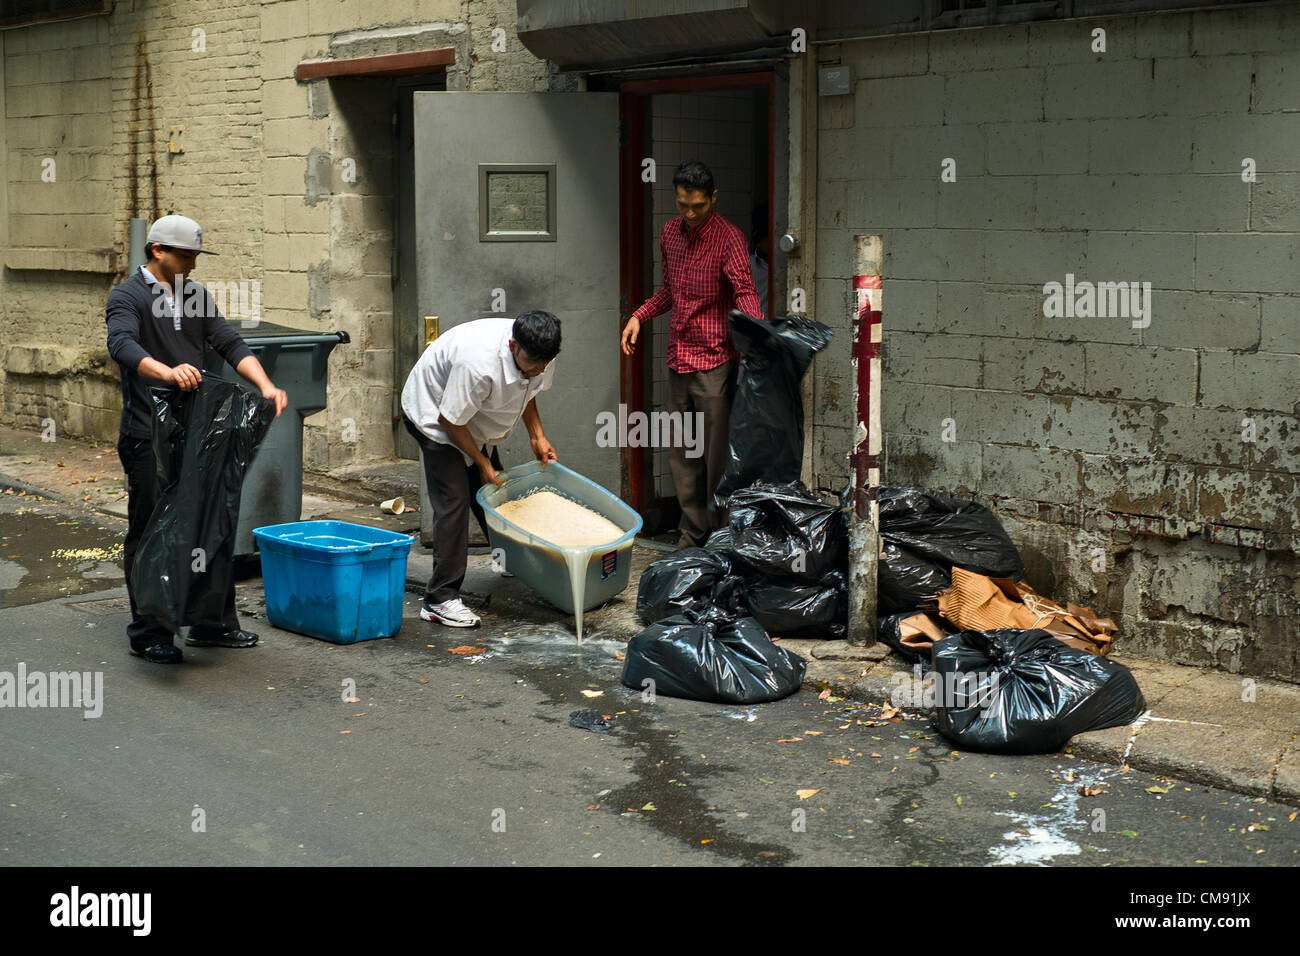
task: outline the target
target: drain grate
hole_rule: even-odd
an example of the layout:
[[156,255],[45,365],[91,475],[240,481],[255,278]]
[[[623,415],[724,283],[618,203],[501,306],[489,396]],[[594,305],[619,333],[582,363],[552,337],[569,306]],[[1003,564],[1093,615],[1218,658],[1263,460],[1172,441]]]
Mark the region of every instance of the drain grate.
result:
[[67,602],[65,606],[85,613],[99,615],[107,615],[130,611],[129,599],[124,597],[116,597],[72,602]]

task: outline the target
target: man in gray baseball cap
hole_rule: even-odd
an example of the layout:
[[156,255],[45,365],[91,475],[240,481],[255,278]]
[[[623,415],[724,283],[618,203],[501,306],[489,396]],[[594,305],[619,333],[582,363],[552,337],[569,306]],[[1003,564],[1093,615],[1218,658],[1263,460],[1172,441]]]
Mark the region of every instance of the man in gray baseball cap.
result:
[[[151,439],[150,386],[171,385],[187,391],[199,388],[205,346],[210,346],[264,397],[275,402],[277,417],[287,405],[286,393],[273,384],[256,357],[222,315],[210,293],[190,278],[199,254],[216,254],[204,246],[201,227],[192,218],[169,214],[152,223],[146,242],[147,263],[110,292],[106,312],[108,350],[121,369],[123,404],[118,451],[126,475],[128,490],[128,529],[124,545],[124,566],[133,617],[127,631],[131,653],[157,663],[179,663],[184,655],[173,643],[173,635],[155,620],[138,614],[130,575],[138,545],[159,498]],[[239,627],[232,579],[220,631],[189,633],[185,643],[198,646],[248,647],[256,644],[258,636]]]

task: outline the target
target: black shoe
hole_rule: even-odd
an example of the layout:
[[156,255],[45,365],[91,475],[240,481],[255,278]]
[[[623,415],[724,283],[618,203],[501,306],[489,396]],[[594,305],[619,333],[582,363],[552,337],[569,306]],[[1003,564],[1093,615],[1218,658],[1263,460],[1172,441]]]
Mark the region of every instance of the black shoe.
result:
[[238,648],[252,647],[258,643],[259,637],[255,632],[238,629],[222,633],[202,632],[195,634],[192,630],[185,640],[187,645],[203,647],[214,646]]
[[169,642],[158,642],[139,650],[133,646],[129,648],[129,653],[143,658],[150,662],[167,664],[172,663],[181,663],[183,659],[183,654],[180,648]]

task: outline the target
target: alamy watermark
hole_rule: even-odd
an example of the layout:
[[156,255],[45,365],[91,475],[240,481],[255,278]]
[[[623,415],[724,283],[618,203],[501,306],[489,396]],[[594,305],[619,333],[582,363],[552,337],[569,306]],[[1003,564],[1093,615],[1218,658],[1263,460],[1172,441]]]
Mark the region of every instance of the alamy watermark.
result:
[[620,447],[684,447],[686,458],[700,458],[703,453],[704,431],[704,417],[702,412],[686,413],[678,411],[628,412],[626,404],[619,404],[617,414],[611,411],[600,411],[596,417],[596,444],[601,448]]
[[152,304],[153,315],[158,318],[172,317],[178,331],[181,317],[195,317],[214,318],[220,315],[230,320],[240,319],[244,327],[253,327],[260,323],[261,311],[261,284],[259,280],[246,281],[214,282],[206,287],[192,280],[186,285],[184,273],[177,273],[173,286],[184,291],[179,298],[173,297],[161,283],[153,285],[154,300]]
[[100,717],[103,712],[103,672],[58,671],[54,672],[28,671],[24,662],[19,662],[16,672],[0,671],[0,708],[83,708],[85,717],[91,719]]
[[1067,272],[1065,285],[1054,280],[1043,285],[1044,302],[1043,313],[1046,318],[1108,318],[1119,317],[1132,319],[1131,325],[1135,328],[1147,328],[1151,321],[1151,282],[1093,282],[1085,280],[1076,283],[1074,274]]
[[49,919],[51,926],[68,928],[87,927],[108,927],[131,928],[133,936],[148,936],[151,931],[151,892],[102,893],[82,892],[79,886],[73,885],[67,893],[56,893],[50,897],[51,912]]
[[998,697],[999,672],[995,670],[976,672],[947,672],[941,676],[937,671],[924,672],[920,663],[914,665],[912,675],[898,671],[891,676],[891,682],[894,686],[890,696],[890,703],[896,707],[963,709],[979,707],[981,714],[987,714]]

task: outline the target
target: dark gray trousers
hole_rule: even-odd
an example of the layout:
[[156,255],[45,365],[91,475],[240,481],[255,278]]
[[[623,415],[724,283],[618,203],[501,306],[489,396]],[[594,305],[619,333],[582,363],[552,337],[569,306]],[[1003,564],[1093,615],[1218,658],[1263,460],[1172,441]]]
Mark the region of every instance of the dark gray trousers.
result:
[[[487,529],[484,513],[474,497],[483,483],[477,466],[471,463],[467,466],[458,448],[429,440],[404,414],[404,425],[420,446],[425,477],[433,513],[433,568],[423,596],[426,603],[439,604],[458,597],[466,573],[468,549],[468,512],[472,511],[486,537]],[[495,469],[502,469],[497,449],[494,445],[489,459]]]
[[707,371],[690,373],[669,372],[669,410],[688,414],[703,412],[703,454],[695,458],[687,458],[685,447],[669,446],[669,462],[677,497],[682,513],[679,532],[686,545],[700,546],[710,533],[722,524],[723,517],[714,505],[713,496],[728,463],[729,418],[736,388],[736,362],[730,361]]

